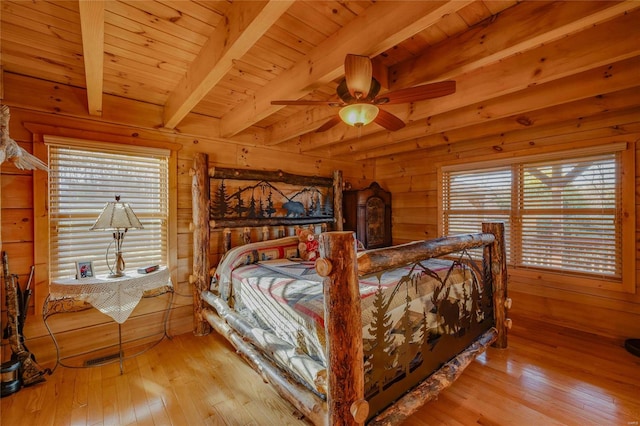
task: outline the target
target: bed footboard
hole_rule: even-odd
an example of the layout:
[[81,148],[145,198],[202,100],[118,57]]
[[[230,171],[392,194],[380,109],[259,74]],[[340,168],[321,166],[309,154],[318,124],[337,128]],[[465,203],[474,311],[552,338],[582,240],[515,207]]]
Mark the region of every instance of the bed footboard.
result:
[[368,426],[374,426],[393,425],[400,424],[404,421],[426,403],[437,398],[440,393],[455,382],[465,369],[474,359],[485,351],[487,347],[496,341],[498,337],[498,333],[495,328],[491,328],[472,344],[452,360],[447,363],[436,372],[401,398],[393,405],[367,423]]
[[[403,246],[386,248],[365,252],[357,259],[355,240],[352,233],[342,232],[331,232],[320,235],[320,249],[321,257],[316,264],[316,271],[324,277],[325,315],[325,327],[327,338],[328,382],[328,424],[353,425],[360,424],[368,418],[370,409],[365,398],[365,359],[362,346],[352,342],[362,342],[362,328],[360,307],[358,275],[374,274],[382,270],[475,248],[483,248],[482,274],[483,282],[490,286],[492,300],[484,302],[491,305],[493,326],[482,334],[426,380],[373,419],[369,419],[372,424],[398,424],[429,400],[433,399],[459,376],[466,366],[490,344],[504,349],[507,345],[506,332],[511,323],[506,318],[506,310],[510,303],[506,296],[506,273],[503,238],[505,226],[501,223],[483,223],[483,233],[445,238],[407,244]],[[393,383],[389,381],[387,386],[391,387]]]

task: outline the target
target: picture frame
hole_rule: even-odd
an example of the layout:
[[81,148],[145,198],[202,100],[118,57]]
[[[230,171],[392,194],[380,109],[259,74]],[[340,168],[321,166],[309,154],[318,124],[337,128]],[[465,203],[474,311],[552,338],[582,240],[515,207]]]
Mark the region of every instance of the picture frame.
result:
[[76,279],[83,279],[94,278],[95,276],[93,265],[93,261],[88,261],[82,260],[84,261],[79,261],[75,262],[76,264]]

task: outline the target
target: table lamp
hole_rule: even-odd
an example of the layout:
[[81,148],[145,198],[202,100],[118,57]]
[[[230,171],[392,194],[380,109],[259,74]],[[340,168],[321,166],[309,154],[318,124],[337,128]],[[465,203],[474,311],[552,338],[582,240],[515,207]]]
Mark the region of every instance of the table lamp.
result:
[[[115,202],[108,202],[100,214],[98,218],[90,230],[113,230],[113,240],[107,248],[105,257],[110,271],[109,278],[114,278],[124,276],[125,263],[122,256],[122,245],[124,236],[129,229],[143,229],[143,226],[129,205],[120,201],[120,195],[115,195]],[[115,272],[109,262],[109,248],[111,244],[115,244]]]

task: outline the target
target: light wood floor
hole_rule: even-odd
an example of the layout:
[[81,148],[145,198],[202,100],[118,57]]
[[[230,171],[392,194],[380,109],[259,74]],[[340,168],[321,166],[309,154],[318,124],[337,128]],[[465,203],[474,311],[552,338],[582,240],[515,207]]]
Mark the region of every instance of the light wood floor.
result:
[[[299,419],[294,408],[284,401],[247,366],[224,340],[214,334],[200,338],[187,334],[168,339],[144,354],[125,362],[125,374],[120,376],[118,363],[86,369],[58,368],[45,383],[26,388],[1,400],[1,425],[309,425],[306,421]],[[640,423],[640,358],[627,353],[618,342],[518,318],[510,335],[510,347],[506,350],[490,349],[469,367],[457,382],[410,419],[408,425],[636,425]]]

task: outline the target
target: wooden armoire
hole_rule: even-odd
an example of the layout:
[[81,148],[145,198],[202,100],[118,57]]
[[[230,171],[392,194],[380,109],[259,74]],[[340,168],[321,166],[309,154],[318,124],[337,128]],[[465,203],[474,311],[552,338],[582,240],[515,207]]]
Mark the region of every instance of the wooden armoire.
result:
[[356,237],[366,249],[385,247],[392,245],[391,218],[391,193],[381,188],[378,183],[372,182],[368,188],[357,190],[344,190],[343,198],[344,230],[356,231]]

